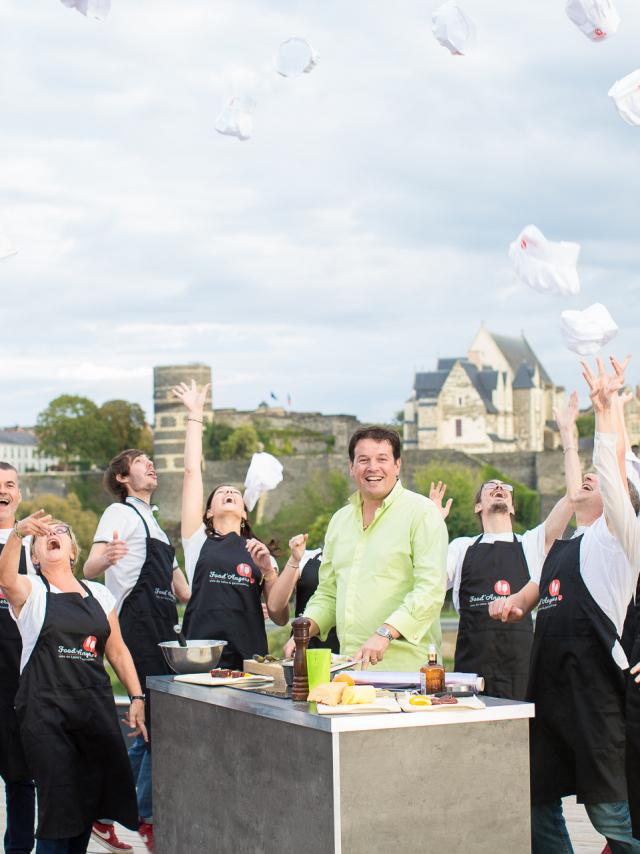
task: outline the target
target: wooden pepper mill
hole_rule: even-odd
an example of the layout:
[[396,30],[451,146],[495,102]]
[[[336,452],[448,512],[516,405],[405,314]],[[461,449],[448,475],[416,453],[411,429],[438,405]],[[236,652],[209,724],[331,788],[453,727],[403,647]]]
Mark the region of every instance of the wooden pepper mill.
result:
[[310,639],[309,634],[311,623],[309,619],[302,617],[298,617],[292,621],[293,637],[295,641],[295,653],[293,667],[292,699],[295,701],[306,701],[309,691],[306,652]]

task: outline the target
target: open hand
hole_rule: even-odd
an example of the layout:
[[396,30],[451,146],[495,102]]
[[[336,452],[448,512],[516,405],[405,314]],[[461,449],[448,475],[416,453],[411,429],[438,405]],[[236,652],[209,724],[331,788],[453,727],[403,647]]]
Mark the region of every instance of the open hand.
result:
[[442,504],[445,493],[446,493],[447,485],[439,480],[436,487],[432,481],[430,488],[429,497],[434,503],[438,509],[444,521],[449,514],[453,499],[449,498],[444,506]]
[[202,416],[207,393],[210,385],[208,383],[199,390],[196,381],[192,379],[189,387],[184,381],[172,389],[174,396],[178,398],[183,404],[190,415]]
[[46,513],[44,509],[41,509],[28,516],[16,523],[17,532],[22,536],[46,536],[51,533],[51,525],[54,519],[51,515]]
[[553,414],[559,429],[561,433],[565,431],[572,432],[579,413],[579,403],[577,391],[573,391],[570,396],[566,408],[562,409],[558,407],[553,407]]
[[600,413],[612,406],[612,399],[620,389],[624,387],[625,379],[624,374],[631,357],[627,356],[622,364],[614,357],[609,358],[614,371],[613,375],[607,374],[603,360],[599,358],[596,361],[597,373],[592,372],[587,362],[580,362],[583,369],[583,376],[589,387],[589,395],[595,411]]
[[114,531],[112,540],[106,544],[105,556],[110,566],[112,566],[120,561],[128,552],[128,546],[126,541],[120,540],[117,531]]

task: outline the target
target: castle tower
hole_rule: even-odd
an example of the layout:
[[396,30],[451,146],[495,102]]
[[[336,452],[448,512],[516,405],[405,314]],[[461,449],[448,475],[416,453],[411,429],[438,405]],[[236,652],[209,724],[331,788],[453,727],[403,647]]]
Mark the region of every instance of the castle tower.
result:
[[203,418],[206,423],[213,419],[211,391],[211,367],[206,365],[197,363],[193,364],[154,367],[154,462],[158,471],[181,471],[183,467],[183,457],[187,414],[185,408],[172,394],[172,388],[182,381],[189,383],[193,378],[199,387],[207,383],[210,385],[205,404]]

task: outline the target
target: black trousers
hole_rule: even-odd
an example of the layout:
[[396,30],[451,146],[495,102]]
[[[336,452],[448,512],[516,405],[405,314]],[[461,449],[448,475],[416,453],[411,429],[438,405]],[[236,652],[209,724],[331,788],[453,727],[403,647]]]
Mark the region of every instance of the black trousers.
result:
[[35,807],[35,785],[32,781],[5,782],[7,827],[4,837],[4,845],[6,854],[31,854],[34,845]]

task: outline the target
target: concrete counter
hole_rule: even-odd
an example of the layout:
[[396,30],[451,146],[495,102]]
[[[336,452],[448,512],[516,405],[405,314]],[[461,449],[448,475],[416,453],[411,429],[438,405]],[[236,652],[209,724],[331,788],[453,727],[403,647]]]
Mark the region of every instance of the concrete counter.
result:
[[369,854],[396,849],[488,854],[500,850],[516,854],[530,852],[528,720],[533,714],[533,706],[488,698],[485,711],[440,711],[436,713],[318,716],[314,705],[230,688],[209,688],[176,682],[170,677],[154,677],[147,681],[152,694],[154,815],[157,854],[259,853],[282,854],[302,850],[307,854]]

